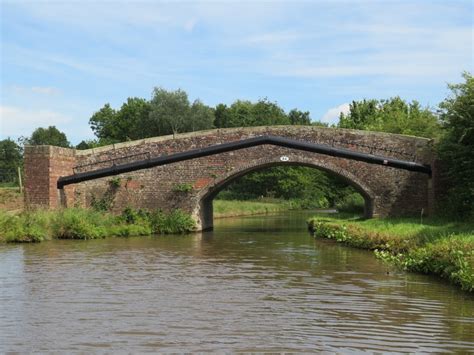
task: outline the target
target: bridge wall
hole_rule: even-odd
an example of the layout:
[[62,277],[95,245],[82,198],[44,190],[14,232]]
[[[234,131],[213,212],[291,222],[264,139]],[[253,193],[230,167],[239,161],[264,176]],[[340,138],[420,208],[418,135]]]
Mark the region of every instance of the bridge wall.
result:
[[[338,147],[427,164],[432,163],[433,157],[430,141],[422,138],[372,132],[303,126],[271,126],[212,130],[140,140],[82,151],[53,147],[25,147],[26,193],[25,198],[28,205],[40,205],[54,208],[60,205],[88,207],[95,203],[109,204],[112,210],[120,211],[127,206],[152,209],[159,208],[166,210],[180,208],[193,214],[200,228],[212,228],[212,198],[230,181],[251,171],[271,166],[289,164],[304,165],[322,169],[342,177],[356,188],[366,199],[366,216],[419,215],[422,209],[429,210],[434,202],[430,178],[425,174],[413,172],[346,159],[269,145],[260,146],[123,174],[113,177],[107,177],[67,186],[60,195],[55,186],[58,176],[73,175],[73,166],[80,166],[76,171],[85,171],[127,162],[181,152],[202,147],[265,135],[270,135]],[[182,191],[187,186],[192,186],[191,191]]]

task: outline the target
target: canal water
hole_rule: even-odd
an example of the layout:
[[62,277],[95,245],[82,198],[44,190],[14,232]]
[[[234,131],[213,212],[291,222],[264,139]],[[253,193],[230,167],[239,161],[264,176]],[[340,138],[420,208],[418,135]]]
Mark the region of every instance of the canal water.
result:
[[315,351],[338,352],[380,351],[403,352],[474,352],[474,297],[432,277],[395,271],[375,258],[372,253],[335,244],[330,241],[313,239],[306,231],[305,222],[308,212],[277,215],[216,220],[214,232],[182,236],[164,236],[141,238],[113,238],[91,241],[54,241],[37,244],[0,246],[0,351],[39,352],[51,351],[62,352],[233,351]]

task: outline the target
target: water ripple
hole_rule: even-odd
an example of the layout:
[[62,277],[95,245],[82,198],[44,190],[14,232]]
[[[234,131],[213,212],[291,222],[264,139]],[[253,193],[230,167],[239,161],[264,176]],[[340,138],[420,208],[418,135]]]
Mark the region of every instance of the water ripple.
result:
[[[266,220],[260,217],[243,219],[238,228],[224,222],[212,233],[191,236],[118,239],[85,242],[57,241],[35,245],[2,246],[0,250],[0,352],[17,351],[23,352],[64,351],[90,352],[207,351],[278,352],[289,351],[312,352],[474,352],[474,301],[472,297],[432,278],[389,270],[369,253],[310,238],[303,230],[282,229],[279,233],[276,227],[288,225],[285,217]],[[265,232],[265,223],[272,223],[271,232]],[[303,225],[304,217],[296,216]]]

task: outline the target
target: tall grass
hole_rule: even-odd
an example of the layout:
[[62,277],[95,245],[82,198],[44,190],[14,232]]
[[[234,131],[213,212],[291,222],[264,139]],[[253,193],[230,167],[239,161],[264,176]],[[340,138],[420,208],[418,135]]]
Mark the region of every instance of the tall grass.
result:
[[308,221],[308,225],[314,236],[332,239],[356,247],[373,250],[378,257],[391,262],[406,270],[439,275],[459,285],[464,289],[470,291],[474,291],[474,223],[464,222],[454,222],[441,219],[429,219],[421,223],[419,219],[408,218],[373,219],[369,220],[348,220],[324,217],[324,218],[316,217]]
[[168,213],[160,211],[135,211],[127,208],[122,215],[118,216],[89,209],[70,208],[61,210],[53,211],[42,210],[28,211],[15,215],[0,211],[0,242],[39,242],[51,239],[92,239],[103,238],[107,236],[132,236],[149,235],[155,233],[165,234],[189,232],[195,228],[195,223],[191,216],[180,210],[175,210]]

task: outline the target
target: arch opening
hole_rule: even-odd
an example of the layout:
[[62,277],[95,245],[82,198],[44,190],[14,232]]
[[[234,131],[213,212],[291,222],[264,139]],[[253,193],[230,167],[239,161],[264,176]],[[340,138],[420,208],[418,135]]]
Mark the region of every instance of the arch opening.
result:
[[[319,164],[318,162],[302,161],[283,162],[281,161],[269,161],[265,162],[256,162],[238,170],[231,171],[200,192],[198,196],[198,204],[194,214],[202,230],[208,230],[213,228],[214,212],[214,207],[213,203],[218,195],[227,194],[223,199],[232,199],[232,190],[232,186],[239,183],[243,178],[247,178],[255,174],[268,172],[275,169],[295,167],[312,171],[328,180],[330,184],[334,184],[332,188],[340,188],[345,189],[345,194],[354,194],[362,199],[363,211],[359,214],[366,218],[371,218],[374,214],[374,207],[375,195],[366,185],[349,172],[345,171],[341,171],[327,164]],[[316,208],[319,202],[320,207],[334,208],[336,196],[331,199],[325,199],[314,201],[312,206]],[[245,199],[250,199],[257,196],[244,196],[238,191],[233,191]],[[307,196],[310,198],[315,196]]]

